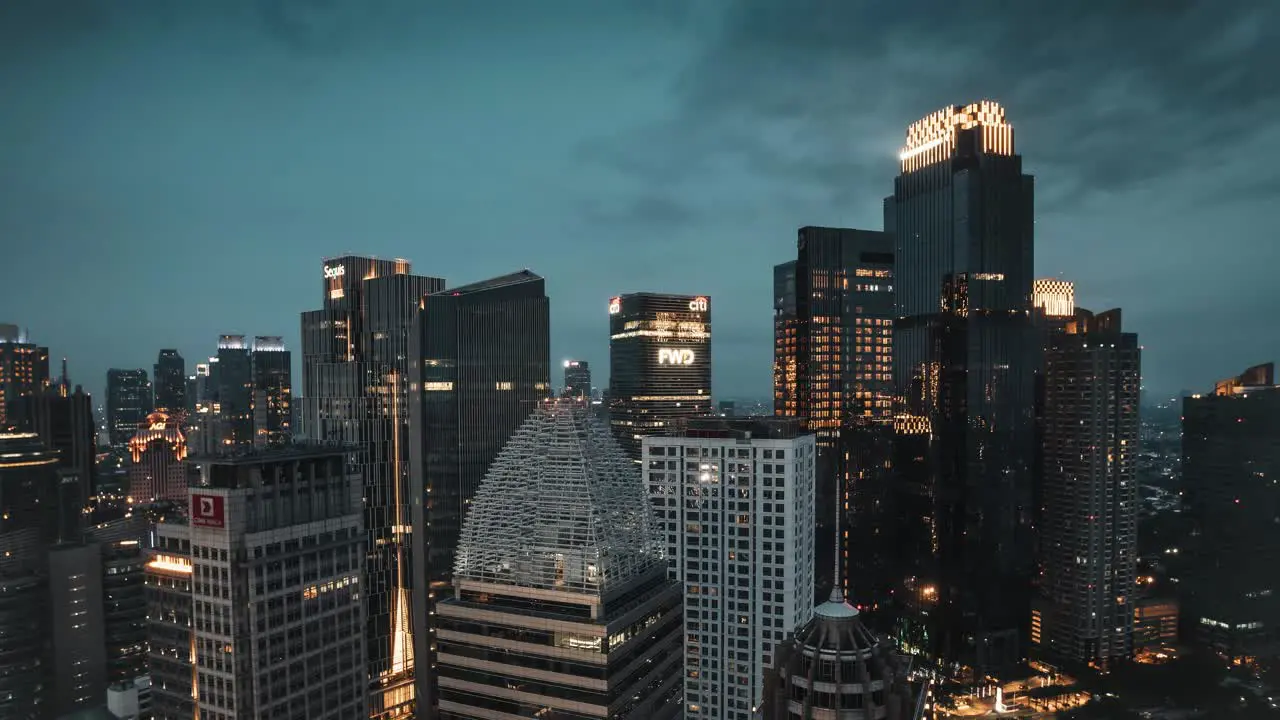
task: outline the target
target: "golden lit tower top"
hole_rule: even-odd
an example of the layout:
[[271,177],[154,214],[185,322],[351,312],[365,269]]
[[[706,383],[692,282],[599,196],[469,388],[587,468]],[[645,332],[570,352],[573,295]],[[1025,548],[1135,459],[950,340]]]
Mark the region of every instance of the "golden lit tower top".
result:
[[951,106],[935,112],[912,124],[908,129],[906,143],[900,154],[902,172],[910,172],[947,159],[956,148],[959,131],[980,127],[980,150],[986,154],[1014,155],[1013,128],[1006,120],[1004,108],[996,102],[985,100],[965,106]]
[[1033,282],[1033,307],[1041,308],[1047,317],[1073,317],[1075,313],[1074,296],[1074,283],[1070,281],[1049,278],[1047,279],[1038,279]]

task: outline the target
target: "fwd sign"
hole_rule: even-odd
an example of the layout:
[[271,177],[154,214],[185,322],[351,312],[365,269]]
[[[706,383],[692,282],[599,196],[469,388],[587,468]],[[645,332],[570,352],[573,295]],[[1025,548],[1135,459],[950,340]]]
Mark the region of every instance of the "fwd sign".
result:
[[221,528],[225,527],[224,510],[224,498],[221,496],[192,494],[192,500],[191,515],[191,522],[193,526]]
[[659,364],[681,365],[689,365],[693,364],[695,357],[693,350],[680,348],[661,348],[658,352],[658,360]]

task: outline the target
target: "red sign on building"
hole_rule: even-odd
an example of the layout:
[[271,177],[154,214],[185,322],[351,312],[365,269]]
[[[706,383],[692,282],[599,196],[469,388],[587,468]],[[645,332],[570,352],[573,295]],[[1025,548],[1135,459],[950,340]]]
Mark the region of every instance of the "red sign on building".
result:
[[193,494],[191,498],[192,505],[191,510],[191,522],[192,526],[221,528],[225,527],[224,512],[224,498],[221,496]]

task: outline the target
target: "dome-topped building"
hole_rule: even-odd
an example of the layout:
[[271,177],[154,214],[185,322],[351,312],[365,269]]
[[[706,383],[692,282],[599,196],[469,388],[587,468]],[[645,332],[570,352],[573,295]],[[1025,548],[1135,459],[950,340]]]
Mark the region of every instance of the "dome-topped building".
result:
[[892,642],[879,638],[862,624],[859,611],[846,602],[838,581],[829,601],[816,607],[811,620],[779,647],[774,669],[767,675],[762,715],[765,720],[919,720],[924,717],[927,703],[919,686],[908,681],[910,659],[897,651]]
[[431,702],[444,720],[509,717],[674,719],[681,712],[682,604],[680,586],[669,578],[638,466],[627,458],[607,429],[578,402],[550,402],[532,414],[510,439],[483,480],[464,520],[457,552],[452,596],[439,603],[434,621],[438,688]]

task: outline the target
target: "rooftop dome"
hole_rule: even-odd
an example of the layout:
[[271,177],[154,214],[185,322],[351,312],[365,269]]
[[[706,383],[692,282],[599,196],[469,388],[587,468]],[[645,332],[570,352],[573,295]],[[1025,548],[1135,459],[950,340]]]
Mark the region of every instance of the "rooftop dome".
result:
[[628,459],[605,427],[579,404],[552,402],[535,411],[516,432],[498,456],[481,483],[462,526],[454,577],[483,582],[602,595],[663,563],[646,492],[637,466]]

